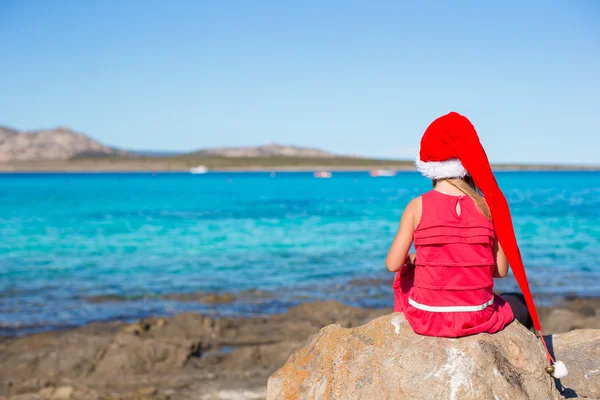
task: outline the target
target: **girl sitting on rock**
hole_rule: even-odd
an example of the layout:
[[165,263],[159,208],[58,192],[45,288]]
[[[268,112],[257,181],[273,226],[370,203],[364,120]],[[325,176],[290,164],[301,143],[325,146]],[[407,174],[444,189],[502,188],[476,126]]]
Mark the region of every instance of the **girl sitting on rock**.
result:
[[[515,235],[507,202],[497,183],[484,150],[473,126],[466,117],[453,112],[435,120],[427,129],[422,137],[417,169],[425,176],[433,181],[433,190],[412,200],[403,212],[399,228],[386,259],[387,268],[396,274],[393,287],[395,292],[394,311],[403,313],[415,332],[422,335],[445,337],[459,337],[482,333],[496,333],[516,319],[529,328],[532,323],[540,335],[550,364],[554,362],[544,342],[538,317],[530,291]],[[501,278],[507,276],[509,264],[524,295],[496,296],[493,291],[494,277]],[[564,364],[558,361],[548,369],[557,378],[567,375]],[[416,255],[407,254],[414,240]]]

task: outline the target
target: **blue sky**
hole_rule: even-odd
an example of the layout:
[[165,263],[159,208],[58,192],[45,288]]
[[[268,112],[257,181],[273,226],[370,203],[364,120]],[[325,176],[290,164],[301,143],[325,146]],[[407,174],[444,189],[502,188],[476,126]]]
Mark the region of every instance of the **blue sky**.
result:
[[597,164],[600,139],[600,6],[594,1],[549,2],[413,1],[216,1],[68,1],[0,0],[0,123],[23,130],[66,125],[113,146],[162,150],[190,150],[204,147],[263,144],[273,142],[319,147],[340,153],[395,158],[414,158],[423,129],[436,117],[453,110],[468,116],[476,127],[492,162],[552,162]]

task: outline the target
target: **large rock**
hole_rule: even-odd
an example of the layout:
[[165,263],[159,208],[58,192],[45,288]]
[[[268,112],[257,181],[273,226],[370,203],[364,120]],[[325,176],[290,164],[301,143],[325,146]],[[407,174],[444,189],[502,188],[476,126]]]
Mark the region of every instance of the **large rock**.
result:
[[435,338],[416,335],[405,320],[403,314],[390,314],[376,319],[358,328],[346,329],[336,325],[327,326],[312,338],[309,344],[292,355],[285,366],[269,378],[267,400],[292,399],[315,399],[319,400],[338,399],[448,399],[452,400],[465,399],[562,399],[561,395],[555,387],[553,379],[545,372],[545,358],[540,341],[519,323],[513,323],[501,332],[493,335],[482,334],[458,339]]
[[569,375],[561,380],[565,397],[570,398],[576,397],[581,398],[600,399],[600,330],[586,329],[584,330],[577,330],[562,334],[553,336],[551,342],[557,359],[563,361],[567,366],[569,370]]

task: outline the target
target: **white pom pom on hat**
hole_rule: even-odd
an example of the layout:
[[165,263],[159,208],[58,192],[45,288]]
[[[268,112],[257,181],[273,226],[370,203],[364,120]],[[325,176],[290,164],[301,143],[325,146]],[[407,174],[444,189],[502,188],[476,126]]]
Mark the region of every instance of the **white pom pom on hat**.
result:
[[565,364],[561,361],[556,361],[553,366],[555,371],[551,374],[554,378],[559,379],[566,377],[568,374],[568,370]]

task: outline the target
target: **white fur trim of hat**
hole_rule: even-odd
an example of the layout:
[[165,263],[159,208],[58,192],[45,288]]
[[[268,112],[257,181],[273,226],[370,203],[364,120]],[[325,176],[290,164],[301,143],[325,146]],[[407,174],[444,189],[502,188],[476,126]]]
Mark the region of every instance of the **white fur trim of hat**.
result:
[[459,159],[455,158],[444,161],[431,161],[427,162],[421,161],[418,156],[415,164],[418,171],[422,173],[426,177],[433,180],[447,178],[462,178],[470,174],[468,172],[464,167]]

